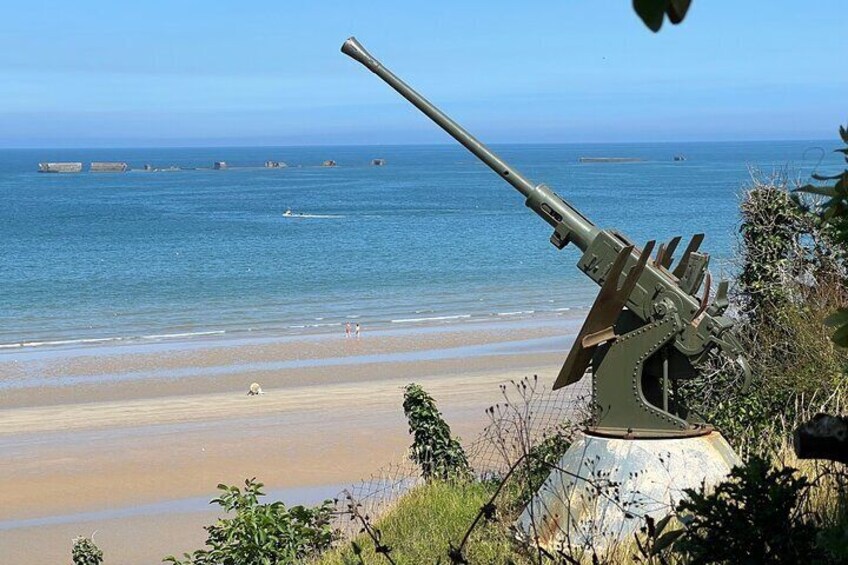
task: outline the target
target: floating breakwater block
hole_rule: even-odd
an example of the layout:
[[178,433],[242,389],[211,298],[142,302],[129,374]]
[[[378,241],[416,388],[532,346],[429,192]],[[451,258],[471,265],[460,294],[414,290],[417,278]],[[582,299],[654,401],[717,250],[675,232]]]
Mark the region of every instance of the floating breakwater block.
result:
[[536,543],[555,554],[559,550],[593,547],[601,551],[618,541],[628,539],[645,523],[644,517],[649,515],[657,520],[670,513],[683,496],[686,488],[699,489],[703,483],[709,488],[725,479],[732,467],[742,462],[718,431],[703,436],[674,439],[627,439],[604,437],[581,433],[564,455],[518,519],[517,525],[520,537]]

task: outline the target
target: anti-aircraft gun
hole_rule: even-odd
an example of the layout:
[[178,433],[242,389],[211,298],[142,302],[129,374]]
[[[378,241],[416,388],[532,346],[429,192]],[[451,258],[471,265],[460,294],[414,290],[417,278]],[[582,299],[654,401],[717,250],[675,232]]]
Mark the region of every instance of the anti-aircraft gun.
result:
[[678,391],[677,382],[697,376],[696,366],[714,349],[737,360],[748,381],[750,373],[741,345],[732,330],[732,320],[723,315],[728,305],[726,280],[718,285],[714,299],[710,302],[711,277],[708,270],[709,254],[698,251],[704,234],[693,235],[676,265],[673,256],[681,240],[679,236],[660,246],[652,259],[655,240],[640,249],[618,231],[599,228],[546,185],[531,182],[386,68],[353,37],[342,45],[342,52],[364,65],[431,119],[525,197],[527,206],[555,229],[549,241],[560,250],[571,242],[584,253],[576,266],[602,287],[554,384],[554,390],[579,381],[591,366],[594,417],[591,432],[602,435],[631,438],[688,437],[707,433],[713,429],[690,414]]

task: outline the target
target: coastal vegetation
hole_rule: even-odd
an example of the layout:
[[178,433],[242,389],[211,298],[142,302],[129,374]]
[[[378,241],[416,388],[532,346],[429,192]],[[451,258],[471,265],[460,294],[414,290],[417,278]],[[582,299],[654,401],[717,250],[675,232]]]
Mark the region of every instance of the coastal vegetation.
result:
[[437,408],[434,399],[419,385],[412,383],[405,388],[403,408],[409,424],[409,431],[413,438],[409,457],[420,466],[423,479],[428,481],[438,478],[444,480],[461,475],[466,475],[469,471],[467,457],[459,439],[452,436],[450,428]]
[[336,536],[336,531],[330,526],[333,507],[332,501],[326,501],[321,505],[313,507],[295,506],[288,508],[283,502],[259,503],[263,485],[254,479],[246,479],[243,490],[236,486],[218,485],[221,494],[211,502],[218,504],[226,516],[215,523],[205,527],[207,532],[206,549],[200,549],[179,559],[173,556],[166,557],[163,562],[175,565],[235,565],[239,564],[278,565],[298,562],[309,556],[317,554],[329,548]]
[[[479,510],[489,500],[496,488],[493,482],[464,480],[446,481],[437,479],[415,488],[399,500],[396,505],[377,521],[375,527],[379,530],[381,543],[377,545],[365,532],[316,560],[317,565],[343,565],[359,563],[384,563],[408,564],[446,562],[459,544]],[[469,563],[500,563],[515,556],[517,548],[509,532],[502,523],[489,521],[474,530],[466,557]],[[379,546],[383,547],[383,553],[376,552]]]
[[826,323],[834,311],[848,303],[844,247],[840,245],[833,230],[808,211],[807,205],[792,195],[786,174],[764,179],[756,176],[742,198],[738,273],[733,302],[740,337],[749,356],[752,373],[751,385],[746,389],[735,385],[736,371],[725,361],[714,357],[703,368],[701,377],[687,384],[688,397],[695,400],[694,409],[724,432],[740,454],[766,454],[779,451],[797,426],[818,412],[839,412],[845,404],[847,391],[844,372],[848,362],[848,351],[835,345],[830,339],[831,332]]

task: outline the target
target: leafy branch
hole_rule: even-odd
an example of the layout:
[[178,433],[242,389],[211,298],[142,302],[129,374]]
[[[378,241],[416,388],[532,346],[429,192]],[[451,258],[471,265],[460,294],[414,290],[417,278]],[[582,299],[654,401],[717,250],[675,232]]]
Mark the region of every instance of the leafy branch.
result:
[[[848,244],[848,167],[840,173],[832,175],[813,174],[811,178],[824,184],[807,184],[794,191],[822,196],[829,198],[817,206],[817,212],[821,221],[833,228],[835,242],[844,245]],[[848,348],[848,307],[839,309],[826,320],[827,325],[833,328],[832,340],[838,345]],[[847,164],[848,162],[848,127],[839,126],[839,134],[846,147],[835,149],[835,152],[842,153]]]

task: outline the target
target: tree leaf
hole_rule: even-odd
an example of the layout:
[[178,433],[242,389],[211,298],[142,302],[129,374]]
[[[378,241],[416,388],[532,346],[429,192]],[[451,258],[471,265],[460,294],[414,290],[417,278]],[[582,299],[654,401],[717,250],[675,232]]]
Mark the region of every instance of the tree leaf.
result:
[[841,177],[841,174],[831,175],[823,175],[816,173],[814,173],[810,175],[813,179],[821,181],[835,180]]
[[837,327],[842,326],[848,323],[848,308],[841,308],[834,313],[827,317],[824,321],[825,325],[829,327]]
[[673,514],[668,514],[656,523],[656,531],[658,535],[662,533],[670,521],[673,517]]
[[842,175],[833,187],[836,194],[840,195],[844,197],[848,192],[848,183],[846,183],[846,178],[848,178],[848,172]]
[[682,528],[677,530],[671,531],[661,535],[652,548],[652,554],[654,555],[658,554],[669,547],[685,532]]
[[795,189],[791,192],[801,192],[805,193],[822,195],[826,196],[833,197],[837,196],[835,188],[830,186],[817,186],[809,184]]
[[666,0],[633,0],[633,7],[637,14],[646,26],[654,32],[658,32],[662,25],[667,3]]
[[683,21],[691,4],[691,0],[670,0],[669,4],[666,10],[669,20],[676,25]]
[[838,328],[831,338],[834,343],[842,347],[848,347],[848,323]]

